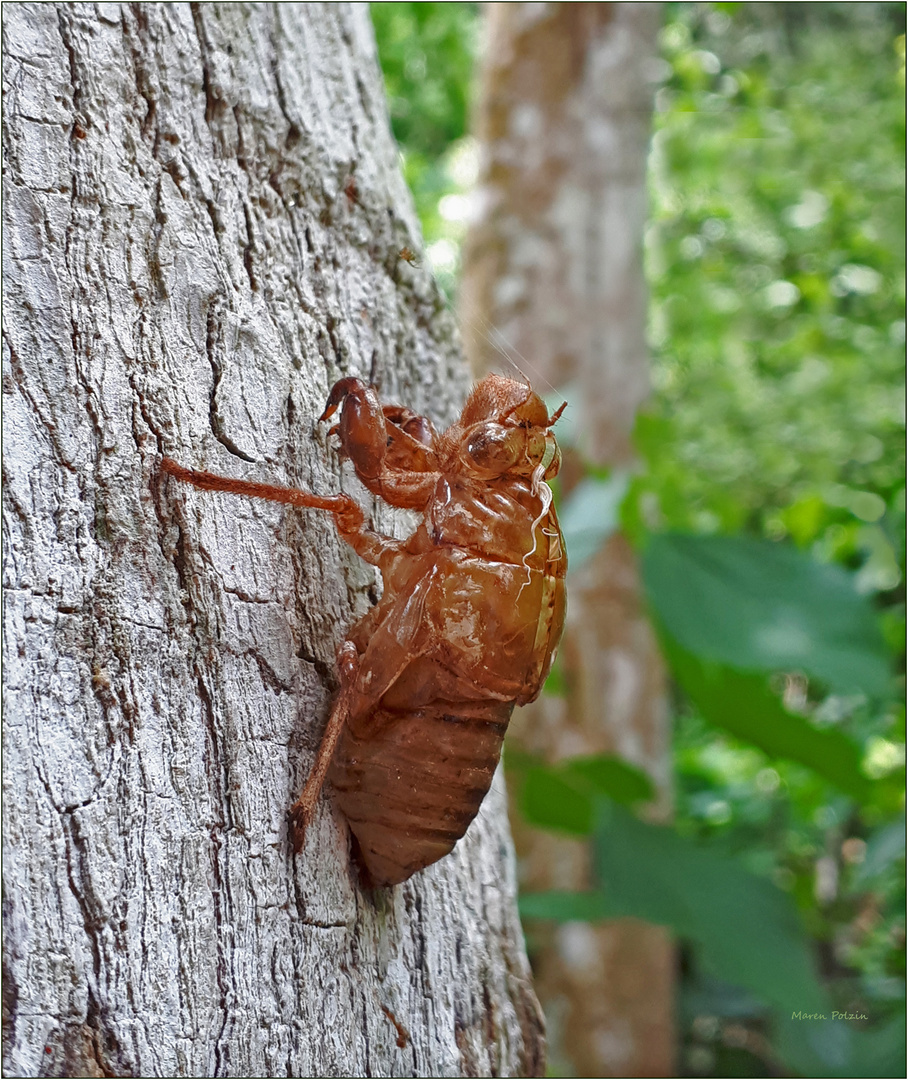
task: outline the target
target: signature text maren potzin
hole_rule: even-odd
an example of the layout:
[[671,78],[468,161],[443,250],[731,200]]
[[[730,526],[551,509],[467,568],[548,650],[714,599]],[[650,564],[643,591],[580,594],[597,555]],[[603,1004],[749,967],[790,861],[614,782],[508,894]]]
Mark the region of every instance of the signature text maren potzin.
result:
[[[826,1014],[816,1013],[806,1013],[800,1011],[793,1011],[791,1015],[791,1020],[825,1020],[829,1018]],[[868,1016],[864,1014],[845,1012],[831,1011],[831,1019],[850,1020],[867,1020]]]

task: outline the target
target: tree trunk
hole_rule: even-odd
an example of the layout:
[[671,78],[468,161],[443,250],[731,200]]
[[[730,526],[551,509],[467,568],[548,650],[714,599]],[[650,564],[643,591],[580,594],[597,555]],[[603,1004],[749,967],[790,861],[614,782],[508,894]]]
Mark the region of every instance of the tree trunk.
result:
[[[646,210],[646,165],[652,103],[651,71],[660,12],[658,4],[490,4],[477,121],[480,144],[479,214],[465,250],[461,308],[464,338],[477,371],[500,365],[499,347],[503,342],[538,389],[563,388],[584,461],[619,471],[633,466],[631,435],[636,411],[648,392],[642,241]],[[615,532],[596,556],[570,574],[567,628],[560,658],[566,697],[545,695],[516,718],[511,741],[552,761],[581,754],[619,754],[649,772],[661,797],[653,812],[664,814],[670,804],[668,731],[663,668],[641,601],[636,561],[624,536]],[[537,989],[551,1023],[550,1048],[554,1066],[577,1076],[656,1076],[673,1075],[673,950],[663,929],[626,920],[596,927],[584,923],[532,928]],[[589,885],[588,846],[525,828],[516,834],[524,884],[528,889],[583,888]],[[568,451],[562,475],[567,486],[578,479],[582,462]]]
[[[365,496],[316,422],[334,379],[356,374],[442,425],[454,419],[468,383],[441,296],[428,274],[397,256],[403,245],[419,250],[418,227],[399,169],[365,5],[13,4],[4,9],[4,445],[5,469],[4,1054],[6,1076],[539,1076],[543,1038],[514,904],[514,872],[502,784],[497,784],[454,854],[397,888],[363,893],[350,863],[346,830],[324,798],[302,854],[292,856],[285,815],[307,775],[329,709],[337,643],[375,598],[376,576],[339,541],[328,515],[189,489],[160,475],[160,456],[230,475]],[[409,531],[403,516],[375,506],[378,529]]]

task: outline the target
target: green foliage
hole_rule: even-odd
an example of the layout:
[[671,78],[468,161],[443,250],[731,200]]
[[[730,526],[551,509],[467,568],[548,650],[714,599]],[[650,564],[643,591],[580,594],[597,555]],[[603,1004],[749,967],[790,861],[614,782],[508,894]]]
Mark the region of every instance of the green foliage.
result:
[[518,769],[521,781],[521,812],[528,823],[577,835],[587,835],[591,832],[596,797],[605,796],[620,804],[632,804],[651,800],[655,794],[652,782],[646,774],[619,758],[609,755],[569,759],[554,767],[546,766],[527,755],[517,758],[512,753],[508,757],[509,767]]
[[[818,542],[859,560],[868,549],[862,523],[879,522],[887,512],[905,512],[901,375],[904,350],[904,109],[891,21],[880,5],[852,5],[847,25],[832,26],[827,4],[808,23],[789,22],[779,6],[721,11],[709,5],[674,5],[662,34],[667,80],[659,93],[650,177],[652,214],[646,240],[657,394],[653,414],[663,423],[656,444],[645,449],[649,475],[636,494],[652,493],[648,522],[701,531],[755,528],[776,539],[791,532],[803,544]],[[878,579],[884,588],[898,584],[891,568]]]
[[[647,825],[627,812],[596,799],[594,810],[594,845],[597,888],[589,893],[547,893],[523,896],[520,909],[524,917],[566,920],[632,916],[669,927],[676,936],[696,943],[709,973],[746,989],[772,1008],[777,1026],[794,1011],[831,1016],[832,1002],[817,976],[810,944],[791,901],[776,886],[738,866],[734,860],[687,840],[671,828]],[[847,1031],[828,1030],[842,1025],[826,1025],[825,1038],[811,1053],[801,1052],[801,1060],[828,1075],[852,1075]],[[557,818],[558,808],[553,802],[551,809]]]
[[861,771],[861,748],[837,730],[822,730],[786,710],[777,696],[771,692],[766,677],[706,661],[684,650],[666,634],[663,638],[664,652],[674,676],[707,722],[727,731],[738,739],[757,747],[769,756],[801,763],[843,791],[860,800],[869,798],[871,785]]
[[475,144],[466,134],[472,84],[471,80],[478,37],[480,5],[467,3],[372,3],[370,7],[386,87],[393,132],[400,145],[404,174],[412,191],[422,226],[429,260],[443,289],[453,296],[459,269],[459,246],[465,234],[466,204],[463,194],[475,180],[477,166]]
[[[656,392],[648,412],[637,418],[636,440],[647,468],[632,480],[621,524],[642,547],[647,590],[671,670],[684,694],[676,703],[675,754],[678,832],[723,845],[790,894],[825,958],[826,982],[838,1007],[881,1020],[904,1001],[904,830],[891,819],[901,814],[904,717],[889,671],[904,659],[904,437],[901,413],[904,331],[904,8],[899,5],[703,5],[671,5],[662,37],[666,81],[659,93],[650,177],[652,214],[646,240]],[[899,1053],[898,1025],[873,1043],[851,1024],[853,1068],[873,1076],[877,1051],[889,1039],[889,1069]],[[801,1072],[805,1030],[777,1030],[776,1051]],[[692,946],[682,998],[708,982],[702,946]],[[788,538],[803,552],[754,538],[664,534],[666,530]],[[694,1051],[704,1011],[691,1006],[688,1039]],[[862,876],[869,860],[879,876]]]
[[[582,815],[571,822],[571,831],[591,834],[595,857],[595,888],[585,893],[555,891],[524,895],[519,903],[522,917],[566,922],[631,916],[668,927],[680,939],[697,945],[702,983],[723,986],[722,1014],[726,1015],[731,998],[732,1014],[769,1018],[772,1037],[779,1054],[804,1075],[855,1076],[888,1076],[901,1054],[904,1026],[897,1018],[872,1034],[845,1024],[846,1009],[839,1008],[817,973],[811,941],[790,899],[780,889],[717,849],[690,841],[671,828],[646,824],[597,793],[584,792],[565,779],[546,787],[537,784],[528,799],[529,778],[523,789],[524,806],[536,823],[557,830],[565,827],[565,793],[575,810],[586,804]],[[895,850],[898,840],[886,837]],[[734,988],[749,992],[743,998]]]
[[593,801],[587,793],[580,791],[556,768],[537,767],[528,770],[523,786],[521,809],[524,819],[531,824],[572,834],[587,835],[591,830],[593,818]]
[[778,887],[740,868],[728,857],[682,837],[672,828],[645,824],[631,815],[610,807],[594,838],[597,876],[615,915],[632,915],[672,927],[678,937],[697,941],[712,973],[749,989],[761,999],[784,1010],[800,1008],[809,1012],[828,1011],[826,994],[818,982],[806,936],[792,902]]
[[427,161],[442,158],[451,144],[465,135],[476,44],[478,5],[459,3],[377,3],[370,5],[372,20],[380,47],[380,58],[385,81],[394,134],[407,153],[418,153]]
[[819,563],[789,546],[743,536],[731,537],[667,533],[652,537],[643,553],[642,566],[647,595],[661,626],[678,644],[706,660],[714,660],[742,670],[802,671],[837,692],[883,696],[889,691],[891,660],[870,602],[856,591],[852,576],[839,566]]

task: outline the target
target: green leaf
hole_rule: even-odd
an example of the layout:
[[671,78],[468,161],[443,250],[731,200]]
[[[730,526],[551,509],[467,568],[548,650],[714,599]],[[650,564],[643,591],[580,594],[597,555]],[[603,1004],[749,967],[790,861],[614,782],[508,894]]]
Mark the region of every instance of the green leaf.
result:
[[555,770],[542,766],[535,766],[527,769],[521,795],[521,808],[527,823],[579,835],[586,835],[591,831],[593,822],[593,803],[589,796],[580,792]]
[[508,751],[507,765],[523,772],[520,806],[524,817],[532,825],[587,836],[593,828],[595,797],[604,795],[620,803],[632,803],[654,798],[654,788],[648,776],[639,769],[613,756],[605,755],[582,757],[568,760],[556,766],[546,766],[530,755]]
[[767,1004],[737,985],[694,969],[679,985],[679,1012],[689,1023],[694,1017],[704,1015],[732,1019],[747,1018],[765,1015],[768,1010]]
[[906,845],[906,828],[904,820],[900,820],[879,829],[868,839],[864,860],[855,876],[854,883],[856,887],[864,886],[888,870],[893,863],[905,857]]
[[[521,916],[567,922],[629,916],[665,926],[677,936],[695,943],[705,970],[718,979],[745,990],[774,1009],[773,1038],[788,1061],[804,1075],[855,1076],[854,1061],[872,1058],[871,1069],[859,1075],[888,1075],[875,1070],[890,1065],[898,1032],[886,1030],[886,1046],[871,1054],[874,1044],[833,1017],[831,1001],[816,974],[810,943],[790,899],[767,880],[753,875],[732,859],[697,845],[668,827],[644,824],[624,809],[598,801],[594,842],[595,862],[599,888],[596,892],[544,892],[521,897]],[[825,1020],[802,1019],[816,1014]]]
[[826,503],[818,494],[814,493],[805,496],[795,502],[781,512],[780,517],[794,541],[800,546],[807,544],[819,534],[829,515]]
[[605,795],[623,804],[652,800],[656,795],[652,781],[643,771],[614,756],[605,755],[572,759],[562,763],[563,773],[569,781],[575,778],[592,788],[596,793]]
[[609,906],[617,914],[644,919],[670,927],[677,935],[698,942],[705,964],[715,975],[753,992],[761,999],[784,1010],[829,1013],[828,999],[815,974],[809,944],[790,899],[769,881],[749,873],[731,859],[708,850],[678,835],[672,828],[644,824],[622,808],[611,807],[601,816],[594,835],[596,870]]
[[[618,916],[638,918],[668,927],[675,935],[696,943],[706,970],[719,979],[750,992],[777,1011],[776,1024],[795,1013],[832,1015],[830,1000],[815,973],[810,944],[789,898],[771,883],[744,870],[738,863],[678,835],[672,828],[645,824],[624,809],[599,802],[594,841],[596,872],[600,884],[597,892],[546,892],[524,896],[519,904],[522,916],[566,921],[599,919]],[[793,1050],[806,1075],[817,1075],[820,1064],[833,1075],[847,1075],[851,1051],[850,1034],[839,1023],[806,1021],[816,1026],[802,1031],[803,1048]]]
[[875,1030],[862,1030],[854,1032],[855,1050],[853,1059],[860,1069],[860,1075],[866,1077],[891,1077],[900,1075],[905,1069],[906,1019],[904,1015],[900,1015]]
[[837,729],[817,729],[808,720],[788,712],[770,689],[765,675],[735,670],[722,664],[704,661],[681,647],[663,628],[659,628],[664,653],[674,676],[708,722],[761,749],[770,756],[790,760],[805,765],[846,793],[863,802],[870,796],[873,786],[861,770],[862,750]]
[[871,1029],[855,1027],[847,1016],[826,1011],[827,1020],[816,1021],[790,1014],[777,1016],[773,1024],[773,1044],[776,1051],[796,1073],[804,1076],[881,1077],[896,1077],[904,1074],[905,1058],[905,1018],[901,1016]]
[[554,920],[558,922],[581,921],[596,921],[608,917],[609,913],[608,907],[602,894],[595,892],[590,893],[550,891],[522,895],[519,900],[519,910],[521,917]]
[[871,604],[856,592],[851,576],[839,566],[820,564],[793,548],[746,537],[700,536],[674,533],[653,536],[643,553],[643,576],[649,603],[666,631],[687,651],[734,668],[753,671],[801,670],[840,692],[860,691],[872,696],[884,695],[890,686],[889,658]]

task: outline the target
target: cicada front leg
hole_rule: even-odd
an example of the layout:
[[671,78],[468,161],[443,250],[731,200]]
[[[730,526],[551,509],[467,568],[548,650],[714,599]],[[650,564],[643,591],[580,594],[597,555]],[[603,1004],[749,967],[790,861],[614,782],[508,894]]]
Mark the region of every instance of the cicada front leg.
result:
[[439,476],[434,450],[435,431],[429,420],[399,406],[382,406],[374,389],[355,377],[341,379],[333,388],[321,420],[329,419],[340,408],[340,419],[332,429],[340,438],[341,452],[351,460],[359,478],[368,489],[392,505],[415,510],[424,510],[433,492]]

